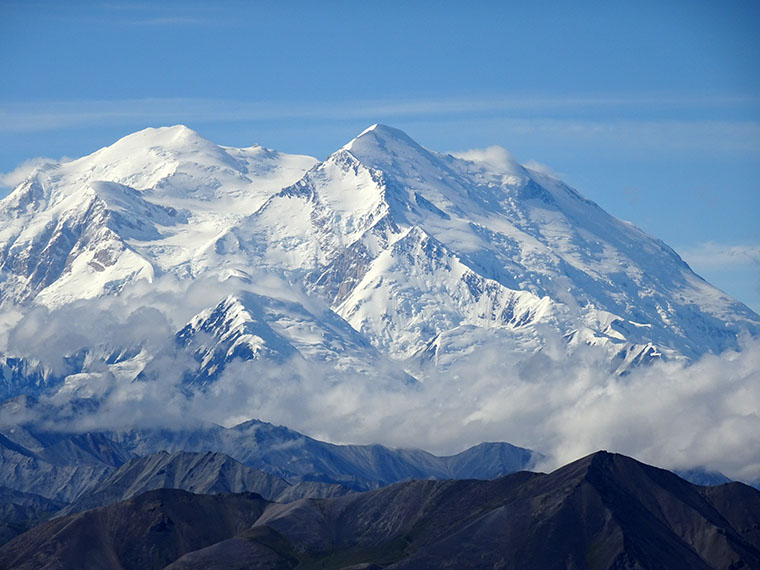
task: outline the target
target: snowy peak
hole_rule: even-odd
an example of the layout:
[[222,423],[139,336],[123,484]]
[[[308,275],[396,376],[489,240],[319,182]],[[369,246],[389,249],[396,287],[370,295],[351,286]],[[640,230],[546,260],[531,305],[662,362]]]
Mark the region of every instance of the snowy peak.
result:
[[20,184],[7,196],[0,203],[0,215],[19,217],[32,214],[37,211],[44,209],[48,202],[48,193],[40,182],[37,176],[41,169],[37,169],[31,173],[29,177]]
[[177,335],[178,342],[191,350],[199,364],[198,376],[193,381],[207,382],[218,377],[228,363],[234,360],[257,360],[266,359],[282,363],[297,354],[297,350],[287,340],[277,333],[267,321],[258,297],[246,294],[243,301],[237,296],[231,295],[222,300],[216,307],[202,311],[191,320]]
[[377,124],[364,131],[346,145],[339,152],[347,151],[365,166],[382,171],[387,176],[402,182],[412,181],[422,185],[441,180],[443,174],[449,174],[448,169],[442,162],[437,154],[427,150],[416,142],[401,130]]
[[[58,307],[71,301],[119,294],[129,284],[167,274],[182,291],[198,278],[240,277],[240,291],[199,313],[199,306],[183,307],[178,324],[197,314],[178,334],[179,343],[195,353],[201,373],[211,381],[231,359],[302,359],[369,374],[390,357],[417,371],[417,359],[444,364],[493,339],[508,349],[535,351],[543,345],[548,330],[571,350],[590,344],[605,347],[612,359],[625,365],[656,356],[693,358],[735,346],[742,330],[760,334],[760,316],[698,278],[667,245],[607,213],[556,178],[520,166],[508,152],[498,147],[449,155],[425,149],[400,130],[375,124],[323,161],[259,147],[235,148],[218,146],[183,126],[142,130],[77,161],[42,167],[0,203],[0,299]],[[278,278],[282,290],[274,294],[255,285],[261,273]]]
[[111,163],[127,158],[134,163],[151,162],[156,158],[165,160],[188,161],[205,157],[205,161],[215,159],[233,166],[237,166],[231,158],[225,152],[223,148],[203,137],[195,131],[183,125],[177,125],[169,127],[148,128],[126,136],[111,145],[100,150],[91,156],[101,163]]
[[[491,149],[462,154],[462,158],[430,151],[418,144],[402,131],[376,124],[365,131],[336,154],[348,152],[365,167],[374,171],[384,182],[384,197],[399,222],[407,221],[414,224],[424,224],[427,220],[435,225],[458,217],[469,222],[509,212],[510,201],[539,199],[546,203],[553,203],[551,192],[534,183],[527,170],[522,167],[503,149]],[[334,154],[328,161],[336,159]],[[435,218],[429,220],[431,213]]]
[[462,203],[467,194],[458,174],[451,168],[452,157],[430,151],[421,146],[402,131],[381,125],[375,125],[353,140],[339,152],[348,152],[366,167],[376,172],[376,176],[383,178],[385,189],[386,199],[397,214],[403,216],[402,212],[415,210],[420,198],[429,206],[435,206],[435,211],[447,215],[459,212],[462,208]]
[[124,137],[115,143],[77,161],[71,163],[70,168],[84,171],[88,180],[103,180],[121,183],[143,191],[152,188],[169,178],[180,170],[194,170],[193,174],[200,170],[226,170],[231,172],[241,170],[242,164],[235,160],[221,148],[185,126],[180,125],[172,127],[149,128]]
[[[216,207],[225,208],[224,199],[236,198],[241,202],[239,206],[250,213],[262,203],[264,197],[255,195],[263,192],[271,193],[296,180],[316,162],[315,158],[280,153],[256,145],[242,149],[218,146],[184,125],[170,127],[148,128],[126,136],[112,144],[78,160],[56,165],[47,165],[40,170],[39,177],[44,187],[51,187],[59,191],[70,192],[80,186],[95,181],[113,182],[134,188],[145,193],[150,200],[167,201],[176,207],[178,201],[190,199],[217,202]],[[253,199],[254,205],[247,205]]]
[[127,152],[143,151],[147,149],[159,150],[163,154],[178,155],[200,151],[213,152],[219,147],[193,130],[184,125],[176,125],[166,127],[152,128],[150,127],[125,136],[98,152],[105,154],[123,154]]
[[239,149],[217,146],[185,126],[140,130],[88,156],[67,163],[43,165],[0,202],[0,267],[6,271],[0,282],[0,300],[37,301],[55,307],[79,298],[88,298],[119,291],[125,285],[139,279],[152,279],[155,272],[171,273],[185,278],[216,267],[197,257],[241,219],[257,210],[276,192],[300,179],[317,161],[310,157],[284,154],[258,146]]
[[398,129],[379,124],[375,124],[364,130],[342,148],[349,151],[360,160],[370,163],[376,160],[386,160],[399,157],[408,158],[411,153],[424,154],[428,152],[404,132]]
[[[192,351],[199,364],[198,372],[190,381],[204,384],[215,381],[229,363],[235,360],[265,360],[280,363],[299,361],[328,364],[341,371],[372,376],[375,369],[383,369],[386,374],[395,368],[346,322],[327,307],[318,309],[312,301],[310,308],[296,301],[260,295],[246,290],[223,298],[213,309],[206,309],[194,317],[177,335],[178,343]],[[392,381],[408,382],[410,378],[399,369]]]

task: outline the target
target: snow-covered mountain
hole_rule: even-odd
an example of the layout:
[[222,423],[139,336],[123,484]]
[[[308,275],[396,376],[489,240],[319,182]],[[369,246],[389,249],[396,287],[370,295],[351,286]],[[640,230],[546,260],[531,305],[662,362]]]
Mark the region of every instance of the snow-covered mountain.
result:
[[57,306],[78,299],[118,292],[125,283],[140,279],[153,280],[157,274],[169,271],[181,276],[196,276],[200,270],[193,263],[204,248],[244,216],[255,211],[272,193],[300,178],[317,160],[309,157],[286,155],[256,146],[244,150],[219,147],[184,126],[143,130],[77,161],[43,166],[11,192],[0,204],[0,262],[3,299]]
[[[79,160],[40,167],[0,202],[0,308],[21,315],[37,306],[55,309],[122,295],[130,287],[141,286],[142,304],[164,303],[166,279],[175,285],[172,320],[179,345],[186,347],[200,362],[195,378],[204,383],[233,359],[305,359],[365,375],[399,361],[408,371],[422,376],[426,366],[444,367],[484,343],[496,343],[508,350],[535,351],[554,337],[563,339],[569,351],[588,344],[604,347],[614,370],[663,356],[689,359],[735,347],[742,330],[760,334],[760,317],[692,272],[671,247],[612,216],[557,179],[522,166],[498,150],[458,157],[425,149],[399,130],[375,124],[324,160],[280,153],[258,146],[242,149],[217,146],[184,126],[142,130]],[[139,375],[151,358],[150,347],[133,348],[111,363]],[[202,278],[207,284],[204,299],[182,293]]]
[[268,360],[280,364],[298,360],[322,362],[339,370],[346,370],[367,376],[376,376],[379,372],[396,377],[401,381],[415,381],[398,367],[394,370],[390,362],[347,323],[326,307],[315,315],[301,303],[244,292],[224,298],[215,308],[204,310],[195,316],[177,335],[178,343],[190,350],[199,362],[199,367],[188,380],[190,384],[197,383],[203,384],[217,377],[232,360]]

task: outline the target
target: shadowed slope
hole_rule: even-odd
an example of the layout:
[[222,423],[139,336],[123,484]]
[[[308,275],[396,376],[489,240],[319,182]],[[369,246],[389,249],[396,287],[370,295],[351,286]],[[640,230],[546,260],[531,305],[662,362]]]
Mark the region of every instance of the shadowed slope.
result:
[[301,500],[288,504],[268,503],[252,495],[196,496],[174,491],[151,492],[131,500],[41,525],[0,548],[0,566],[53,568],[57,564],[87,568],[96,559],[102,568],[111,568],[116,560],[126,568],[154,568],[160,562],[176,570],[211,568],[322,568],[465,569],[498,568],[521,569],[658,570],[760,568],[760,492],[737,483],[710,488],[695,486],[673,474],[620,455],[598,452],[547,475],[521,472],[492,481],[411,481],[372,491],[330,499]]
[[137,569],[142,570],[161,568],[186,552],[221,541],[240,532],[255,522],[268,503],[257,494],[229,495],[193,495],[184,491],[163,489],[149,492],[132,499],[45,523],[15,539],[0,549],[0,568],[32,569],[75,568],[83,570]]

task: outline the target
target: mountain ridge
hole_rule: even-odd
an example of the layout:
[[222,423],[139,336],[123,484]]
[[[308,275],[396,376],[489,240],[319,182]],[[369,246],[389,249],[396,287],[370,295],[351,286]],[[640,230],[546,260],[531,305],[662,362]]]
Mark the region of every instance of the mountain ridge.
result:
[[220,453],[250,468],[257,469],[281,478],[291,485],[308,481],[344,485],[356,490],[365,490],[413,478],[456,478],[477,477],[492,478],[534,466],[541,458],[541,454],[503,442],[482,443],[450,456],[440,456],[415,448],[391,448],[380,445],[339,445],[318,440],[286,427],[257,420],[248,420],[230,428],[212,424],[200,424],[190,428],[140,428],[92,432],[60,431],[65,423],[48,419],[59,428],[46,430],[36,416],[50,413],[49,408],[32,402],[30,407],[5,416],[0,426],[0,472],[7,486],[26,492],[34,492],[52,499],[75,500],[131,461],[141,462],[145,456],[191,452],[197,454]]
[[[6,224],[0,258],[0,300],[49,304],[118,293],[127,283],[169,272],[184,279],[205,273],[253,275],[251,263],[265,267],[289,280],[306,278],[306,292],[320,297],[377,347],[397,358],[407,358],[457,326],[473,324],[483,330],[504,328],[504,323],[473,322],[466,316],[480,297],[463,300],[464,306],[432,311],[430,303],[445,307],[471,275],[506,288],[513,295],[534,295],[552,307],[536,320],[550,323],[564,335],[573,332],[575,342],[605,345],[612,354],[652,344],[660,355],[691,358],[730,347],[740,326],[758,332],[759,317],[699,279],[672,249],[628,223],[617,220],[559,180],[525,168],[510,159],[459,158],[426,150],[399,129],[374,124],[322,162],[256,147],[237,149],[218,146],[183,126],[141,130],[85,158],[39,169],[0,202],[0,217]],[[405,240],[418,244],[395,266],[420,302],[409,301],[409,315],[388,313],[400,282],[385,258]],[[428,265],[439,256],[438,247],[462,265],[464,273],[444,277]],[[419,318],[436,324],[407,335],[402,329]],[[245,191],[254,201],[238,200],[233,211],[224,200]],[[16,231],[17,219],[31,219],[37,225]],[[92,283],[75,294],[73,288],[92,276]],[[95,204],[81,210],[82,192]],[[390,290],[372,292],[381,278]],[[198,244],[193,251],[179,243]],[[694,335],[695,327],[711,332]],[[432,278],[441,289],[429,289]],[[171,189],[187,189],[181,196]]]
[[[253,494],[208,496],[167,489],[155,490],[121,502],[44,523],[0,547],[0,563],[20,568],[53,566],[76,561],[81,568],[169,568],[180,570],[214,567],[253,568],[465,568],[507,567],[525,570],[572,567],[597,569],[642,568],[721,570],[760,566],[760,536],[757,532],[760,492],[735,482],[710,488],[693,485],[672,474],[621,455],[600,451],[546,474],[522,472],[491,481],[410,481],[372,491],[333,498],[302,500],[287,504],[270,503]],[[85,537],[91,537],[86,557],[83,550]]]

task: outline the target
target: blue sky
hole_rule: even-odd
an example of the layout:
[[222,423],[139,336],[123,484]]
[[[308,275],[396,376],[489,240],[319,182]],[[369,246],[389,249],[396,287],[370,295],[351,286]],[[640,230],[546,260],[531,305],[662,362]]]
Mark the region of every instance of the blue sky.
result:
[[27,159],[82,156],[143,127],[184,123],[219,144],[246,146],[256,143],[286,151],[324,157],[372,123],[382,122],[404,129],[421,144],[442,152],[501,144],[522,162],[539,161],[613,214],[633,222],[676,248],[698,273],[760,312],[760,45],[760,2],[639,1],[635,2],[262,2],[45,2],[0,0],[0,172],[9,173]]

